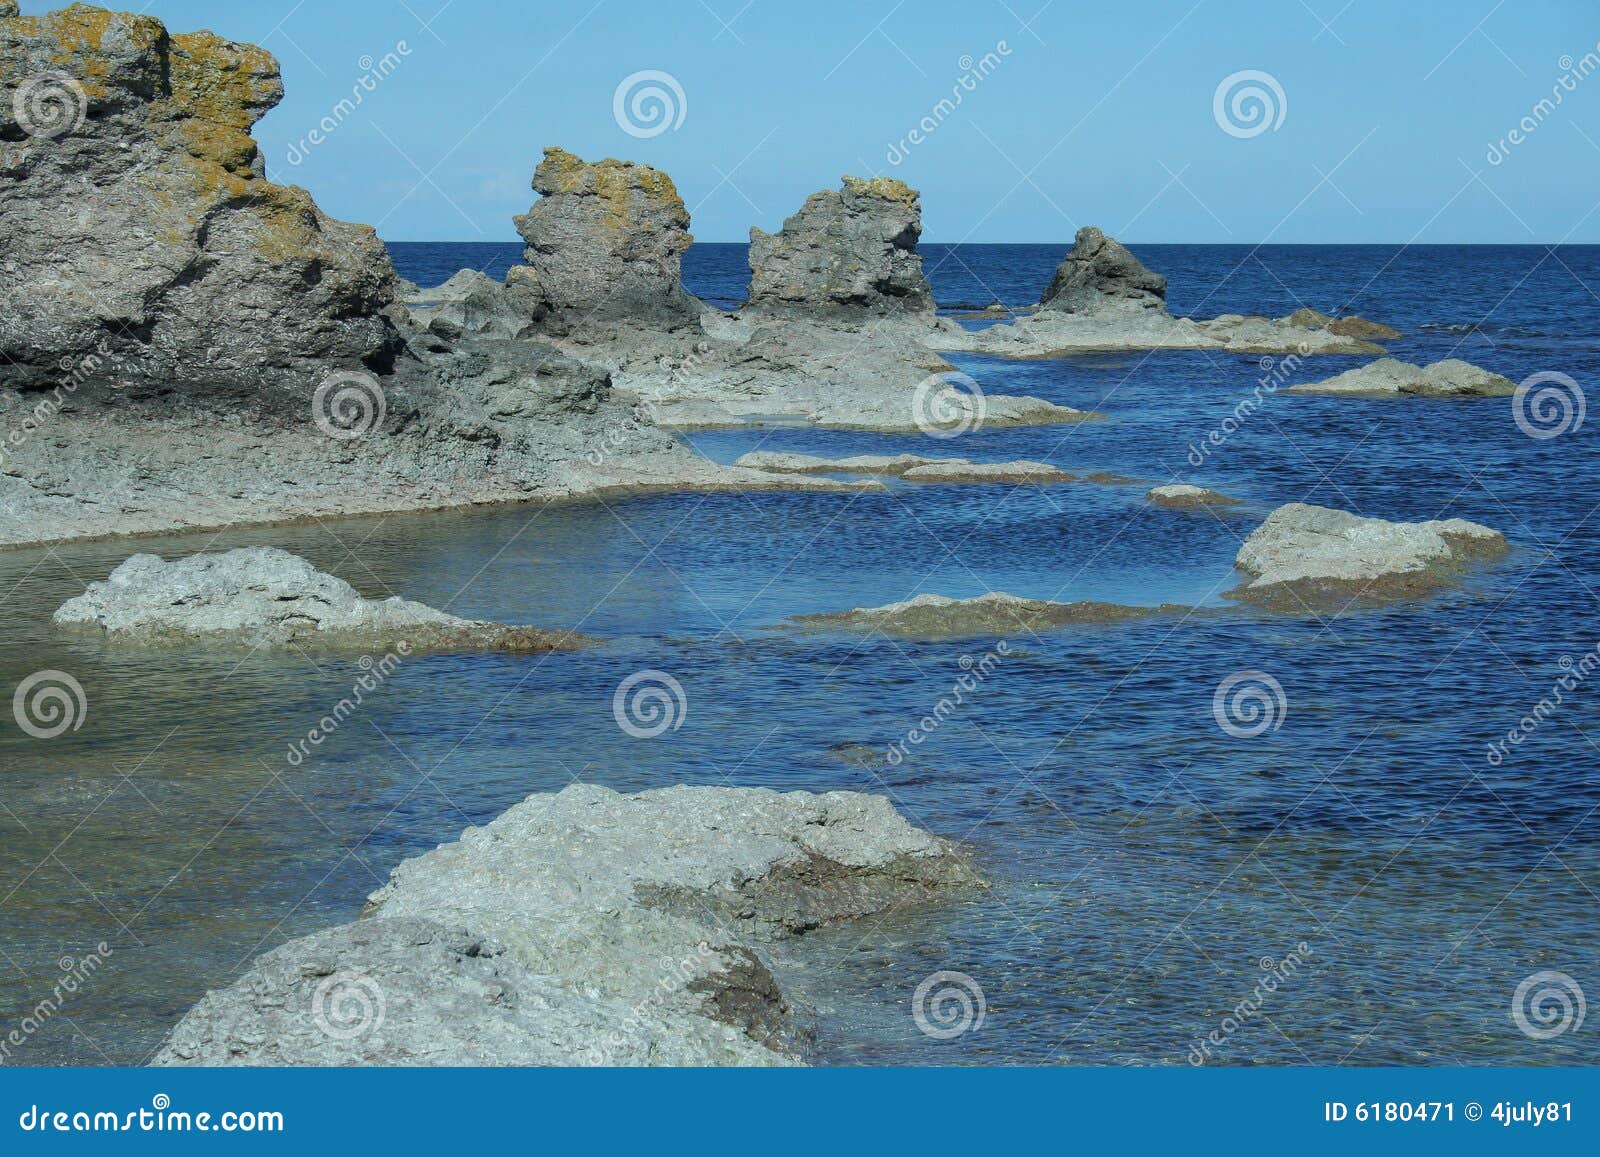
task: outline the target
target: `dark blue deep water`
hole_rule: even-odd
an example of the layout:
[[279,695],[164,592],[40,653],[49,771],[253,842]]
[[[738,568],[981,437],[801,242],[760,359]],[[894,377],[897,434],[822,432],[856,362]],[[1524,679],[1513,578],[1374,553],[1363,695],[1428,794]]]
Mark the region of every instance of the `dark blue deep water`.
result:
[[[863,495],[682,495],[351,521],[140,542],[167,555],[259,541],[301,552],[371,594],[399,593],[476,617],[578,628],[609,641],[595,652],[556,657],[437,657],[408,661],[364,712],[298,768],[284,749],[350,687],[355,666],[291,658],[147,657],[64,643],[48,631],[48,612],[130,553],[126,543],[0,554],[0,589],[13,591],[0,664],[7,676],[51,665],[78,674],[92,705],[83,729],[47,743],[1,732],[0,886],[9,954],[0,967],[0,1026],[19,1019],[66,958],[106,941],[115,951],[91,989],[32,1037],[12,1063],[139,1061],[204,988],[225,984],[256,951],[353,916],[389,867],[522,798],[581,778],[628,790],[681,782],[880,792],[927,829],[965,842],[994,886],[949,908],[896,913],[806,938],[783,950],[823,1061],[850,1063],[1592,1064],[1600,1061],[1596,1020],[1562,1033],[1512,1009],[1520,985],[1600,988],[1600,676],[1567,689],[1498,763],[1485,755],[1600,643],[1597,418],[1547,440],[1520,431],[1509,400],[1380,401],[1274,395],[1197,469],[1185,457],[1257,384],[1259,359],[1200,352],[1097,355],[1050,361],[955,358],[989,393],[1028,393],[1108,414],[1105,423],[969,433],[955,442],[785,428],[695,435],[696,447],[724,462],[755,446],[829,454],[905,451],[1051,460],[1068,470],[1210,484],[1244,501],[1225,517],[1149,509],[1143,486],[917,487]],[[1404,330],[1392,352],[1414,362],[1457,356],[1517,379],[1542,371],[1600,383],[1600,248],[1147,246],[1137,254],[1170,278],[1173,310],[1193,314],[1349,309]],[[1504,530],[1514,552],[1435,600],[1319,620],[1229,609],[1238,542],[1276,505],[1298,499],[1401,520],[1463,516]],[[1202,605],[1206,612],[1018,638],[977,690],[899,764],[881,759],[994,641],[930,643],[797,633],[778,626],[791,614],[990,590],[1047,598]],[[938,300],[948,307],[1033,301],[1066,245],[923,247]],[[651,740],[624,735],[611,716],[618,681],[645,667],[671,673],[688,697],[681,727]],[[917,983],[939,970],[963,973],[983,992],[983,1024],[947,1041],[924,1035],[912,1014]],[[1274,728],[1252,738],[1227,734],[1212,713],[1217,685],[1240,671],[1268,674],[1283,690]],[[519,255],[517,246],[393,245],[401,273],[428,285],[469,264],[497,275]],[[746,290],[743,246],[695,246],[684,260],[690,290],[728,304]],[[1328,377],[1360,359],[1309,360],[1293,380]]]

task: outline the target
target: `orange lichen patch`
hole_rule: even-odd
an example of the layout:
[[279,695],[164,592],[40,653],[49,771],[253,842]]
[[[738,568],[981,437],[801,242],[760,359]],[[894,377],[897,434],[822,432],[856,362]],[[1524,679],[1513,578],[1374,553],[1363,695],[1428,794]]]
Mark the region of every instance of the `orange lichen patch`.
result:
[[[663,207],[687,228],[688,222],[687,210],[671,178],[665,173],[647,165],[610,158],[590,163],[561,148],[549,147],[535,173],[534,188],[543,195],[563,194],[594,195],[602,204],[605,229],[619,236],[629,234],[642,210]],[[687,248],[689,241],[686,237],[682,247]]]
[[281,101],[284,91],[279,65],[271,53],[259,47],[228,41],[207,31],[173,36],[170,62],[171,100],[176,112],[219,125],[246,130]]
[[57,48],[47,58],[51,66],[67,73],[80,82],[91,99],[100,99],[109,95],[105,81],[113,69],[105,45],[108,36],[114,28],[118,32],[116,52],[124,56],[129,47],[142,52],[158,52],[166,36],[165,26],[155,17],[113,12],[81,4],[75,4],[68,8],[23,22],[22,31],[55,40]]
[[885,200],[909,204],[916,201],[919,196],[919,192],[898,179],[887,177],[878,177],[866,179],[846,175],[843,179],[844,186],[848,192],[861,196],[869,196]]

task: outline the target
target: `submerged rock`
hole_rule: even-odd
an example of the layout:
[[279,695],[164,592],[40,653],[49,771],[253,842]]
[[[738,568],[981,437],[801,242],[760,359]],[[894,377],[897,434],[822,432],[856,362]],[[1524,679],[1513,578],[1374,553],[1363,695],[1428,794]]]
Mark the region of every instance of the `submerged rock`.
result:
[[284,96],[278,63],[267,51],[205,33],[171,34],[157,18],[76,5],[47,15],[22,16],[0,9],[0,138],[7,161],[0,168],[0,381],[23,389],[59,385],[69,374],[79,395],[141,387],[214,399],[283,389],[280,406],[329,368],[385,365],[395,355],[395,333],[381,312],[393,299],[395,276],[384,246],[370,227],[335,221],[322,213],[305,189],[270,183],[250,128]]
[[[533,795],[489,824],[397,867],[369,904],[368,918],[270,952],[229,988],[208,994],[172,1032],[156,1064],[791,1064],[801,1042],[788,1002],[763,957],[767,944],[823,925],[940,898],[981,881],[951,845],[911,826],[881,797],[845,792],[816,794],[749,789],[679,787],[625,796],[598,786],[574,785],[558,793]],[[326,1033],[327,1003],[317,1004],[337,977],[356,990],[366,981],[375,1015]]]
[[255,646],[280,647],[295,645],[349,649],[400,649],[403,654],[444,650],[495,650],[534,652],[574,649],[586,640],[576,634],[466,620],[399,597],[377,600],[365,599],[347,582],[318,570],[304,559],[277,548],[254,547],[192,556],[169,562],[153,554],[136,554],[119,565],[104,582],[91,583],[85,593],[63,604],[52,617],[55,625],[95,629],[114,641],[165,643],[201,640],[235,640]]
[[1395,397],[1404,396],[1446,398],[1510,396],[1515,393],[1518,384],[1508,378],[1485,370],[1459,359],[1447,359],[1422,367],[1390,358],[1384,358],[1322,381],[1289,387],[1285,392],[1294,393],[1365,397]]
[[919,193],[891,177],[867,179],[845,176],[841,190],[825,190],[812,194],[798,212],[786,219],[780,232],[774,235],[753,227],[750,232],[749,259],[752,275],[747,308],[846,312],[852,315],[919,315],[930,323],[936,308],[916,247],[921,230]]
[[1299,502],[1277,508],[1242,545],[1234,564],[1252,580],[1231,593],[1229,597],[1288,612],[1317,611],[1419,596],[1449,585],[1469,562],[1498,558],[1509,550],[1505,536],[1490,528],[1461,519],[1398,523]]
[[1073,247],[1062,261],[1040,299],[1041,310],[1074,313],[1092,312],[1107,307],[1152,309],[1165,313],[1166,278],[1147,269],[1121,244],[1093,226],[1078,229]]
[[981,463],[962,458],[930,458],[912,454],[890,455],[862,455],[838,459],[831,459],[789,452],[756,451],[740,456],[736,466],[797,473],[862,473],[902,477],[909,481],[959,483],[1046,482],[1074,481],[1077,477],[1046,463],[1022,460],[998,463]]
[[1146,497],[1154,505],[1178,509],[1190,509],[1211,506],[1237,505],[1240,501],[1210,489],[1188,484],[1168,484],[1155,487],[1148,491]]
[[559,147],[550,147],[534,172],[533,187],[541,198],[514,223],[527,244],[525,259],[556,322],[567,327],[602,326],[624,323],[669,329],[692,324],[704,307],[682,289],[681,255],[692,243],[689,214],[670,176],[648,165],[610,159],[589,163]]
[[955,599],[935,594],[926,594],[882,607],[796,616],[790,621],[812,628],[879,632],[899,636],[930,639],[1032,633],[1063,626],[1122,622],[1176,609],[1168,606],[1149,608],[1088,601],[1065,603],[1022,598],[1002,592],[993,592],[973,598]]
[[958,459],[933,462],[906,470],[902,475],[907,481],[927,483],[1060,483],[1076,481],[1077,476],[1044,462],[1021,460],[993,463],[974,462]]
[[1334,318],[1309,308],[1300,308],[1282,320],[1291,327],[1313,330],[1323,330],[1338,336],[1381,342],[1399,339],[1403,336],[1401,332],[1389,326],[1374,322],[1356,315],[1350,315]]

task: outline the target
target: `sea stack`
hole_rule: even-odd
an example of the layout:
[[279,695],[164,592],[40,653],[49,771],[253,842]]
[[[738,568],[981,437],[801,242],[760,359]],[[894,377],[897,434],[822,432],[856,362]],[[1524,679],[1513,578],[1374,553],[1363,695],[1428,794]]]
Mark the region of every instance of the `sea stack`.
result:
[[1074,313],[1089,312],[1106,306],[1139,308],[1165,312],[1166,278],[1149,270],[1120,243],[1093,226],[1078,230],[1073,247],[1062,261],[1041,297],[1041,309]]

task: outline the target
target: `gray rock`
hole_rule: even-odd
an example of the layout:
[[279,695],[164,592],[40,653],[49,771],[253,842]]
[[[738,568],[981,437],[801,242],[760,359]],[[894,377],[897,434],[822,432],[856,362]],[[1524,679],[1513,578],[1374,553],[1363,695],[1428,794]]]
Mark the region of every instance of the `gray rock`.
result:
[[788,1063],[785,1055],[759,1045],[740,1029],[689,1013],[641,1006],[589,994],[527,968],[498,944],[468,930],[417,918],[357,921],[292,941],[260,957],[240,980],[225,990],[208,993],[173,1030],[152,1063],[158,1066],[542,1066],[599,1065],[654,1066],[769,1065]]
[[25,389],[57,384],[70,370],[81,396],[116,387],[181,392],[213,398],[281,389],[280,407],[329,368],[384,365],[395,356],[395,333],[381,312],[393,297],[395,278],[386,250],[371,228],[328,219],[304,189],[270,183],[250,129],[284,94],[277,63],[268,52],[202,32],[172,36],[156,18],[75,6],[43,16],[0,15],[0,137],[10,160],[0,178],[0,382]]
[[1076,481],[1078,477],[1048,463],[1025,460],[990,463],[950,460],[930,463],[906,470],[901,476],[908,481],[924,483],[971,484],[998,483],[1060,483]]
[[579,635],[466,620],[396,596],[380,600],[364,599],[348,582],[318,570],[306,560],[276,548],[254,547],[194,555],[169,562],[153,554],[137,554],[124,561],[102,582],[91,583],[85,593],[64,603],[53,615],[55,625],[88,628],[117,641],[151,643],[229,639],[254,646],[282,647],[292,645],[347,649],[397,649],[403,654],[442,650],[510,650],[527,652],[572,649],[585,641]]
[[1420,596],[1449,585],[1470,562],[1497,558],[1509,550],[1505,537],[1490,528],[1461,519],[1398,523],[1299,502],[1280,507],[1243,543],[1234,564],[1252,580],[1229,594],[1233,598],[1291,613],[1369,604]]
[[752,451],[741,456],[734,465],[752,469],[805,474],[816,473],[862,473],[897,476],[913,468],[948,460],[934,459],[912,454],[886,455],[860,455],[837,459],[829,459],[806,454],[774,451]]
[[1300,308],[1283,319],[1284,324],[1298,328],[1326,331],[1335,335],[1379,342],[1399,339],[1403,336],[1401,332],[1391,327],[1354,315],[1332,317],[1309,308]]
[[1188,484],[1167,484],[1155,487],[1148,491],[1146,497],[1154,505],[1177,509],[1190,509],[1215,506],[1238,505],[1238,500],[1210,489]]
[[669,176],[647,165],[608,159],[590,163],[561,148],[547,148],[534,174],[533,187],[541,198],[514,223],[528,245],[525,254],[556,325],[571,328],[623,324],[668,329],[693,324],[703,306],[683,290],[680,277],[682,253],[690,246],[689,213]]
[[825,630],[869,631],[905,637],[930,639],[1028,634],[1065,626],[1116,623],[1185,608],[1129,606],[1090,601],[1067,603],[1021,598],[1000,591],[972,598],[956,599],[930,593],[881,607],[795,616],[791,621],[802,626]]
[[1109,306],[1122,307],[1128,306],[1165,312],[1166,278],[1147,269],[1123,246],[1093,226],[1078,229],[1074,245],[1059,266],[1040,299],[1041,310],[1075,313],[1090,312]]
[[[799,1041],[786,999],[763,958],[770,943],[834,922],[946,896],[981,881],[952,846],[907,824],[882,797],[685,786],[625,796],[598,786],[574,785],[557,794],[531,796],[485,827],[398,866],[369,903],[368,919],[270,952],[228,989],[208,994],[170,1035],[157,1064],[559,1063],[566,1064],[789,1064]],[[384,1008],[381,1027],[319,1040],[313,980],[342,975],[352,987],[369,977],[367,1005]],[[358,1000],[343,1020],[360,1021]]]
[[748,309],[834,311],[852,315],[919,317],[931,322],[935,309],[931,288],[924,275],[916,246],[921,230],[919,193],[891,177],[867,179],[845,176],[841,190],[825,190],[812,194],[798,212],[786,219],[780,232],[772,235],[754,227],[750,232],[749,260],[752,272]]
[[1459,359],[1447,359],[1422,367],[1390,358],[1383,358],[1323,381],[1290,387],[1284,392],[1338,396],[1455,398],[1511,396],[1518,386],[1511,379],[1482,369]]

